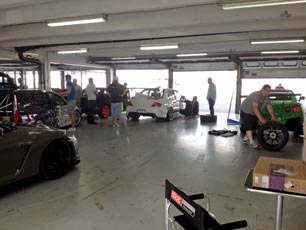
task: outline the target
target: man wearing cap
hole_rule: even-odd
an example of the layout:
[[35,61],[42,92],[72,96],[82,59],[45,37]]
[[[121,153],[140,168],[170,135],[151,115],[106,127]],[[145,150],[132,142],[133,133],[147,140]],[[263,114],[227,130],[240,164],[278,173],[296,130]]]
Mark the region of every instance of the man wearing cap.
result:
[[115,127],[120,127],[119,123],[117,122],[119,121],[122,109],[123,96],[126,92],[126,91],[125,87],[121,84],[120,85],[119,80],[117,76],[116,75],[113,79],[113,82],[108,86],[107,91],[110,96],[111,100],[111,107],[112,125],[115,129]]

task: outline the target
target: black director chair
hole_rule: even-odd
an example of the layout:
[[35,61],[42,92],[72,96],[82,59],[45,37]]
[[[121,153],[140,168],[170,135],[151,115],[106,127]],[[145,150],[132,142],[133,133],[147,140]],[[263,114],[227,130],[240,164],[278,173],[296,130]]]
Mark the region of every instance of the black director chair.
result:
[[[167,180],[165,182],[165,212],[166,230],[169,230],[169,220],[174,230],[178,228],[175,227],[175,223],[177,223],[186,230],[227,230],[238,229],[242,228],[247,227],[247,223],[245,220],[232,222],[231,223],[223,224],[218,223],[216,219],[205,209],[193,201],[195,200],[204,198],[204,194],[187,195],[182,191],[177,188]],[[169,213],[169,209],[172,204],[183,214],[177,216],[171,217]]]

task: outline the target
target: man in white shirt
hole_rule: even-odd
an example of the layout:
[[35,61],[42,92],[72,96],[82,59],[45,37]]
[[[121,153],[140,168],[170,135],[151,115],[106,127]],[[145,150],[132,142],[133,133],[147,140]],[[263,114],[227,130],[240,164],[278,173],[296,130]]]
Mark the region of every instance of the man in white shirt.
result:
[[88,81],[89,82],[86,88],[87,98],[88,98],[87,111],[87,120],[88,124],[98,124],[94,121],[94,117],[96,106],[96,99],[97,91],[92,78],[89,78]]

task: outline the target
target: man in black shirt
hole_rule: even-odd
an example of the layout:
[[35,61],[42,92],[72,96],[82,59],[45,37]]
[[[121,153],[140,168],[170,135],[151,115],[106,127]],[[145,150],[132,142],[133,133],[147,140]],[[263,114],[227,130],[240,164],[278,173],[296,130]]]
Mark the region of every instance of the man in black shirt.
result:
[[127,89],[121,84],[117,81],[119,81],[118,77],[115,76],[113,79],[113,82],[108,86],[107,91],[110,96],[111,100],[111,114],[113,123],[112,126],[115,127],[120,127],[119,123],[117,122],[119,121],[122,109],[122,98],[124,94],[125,94]]

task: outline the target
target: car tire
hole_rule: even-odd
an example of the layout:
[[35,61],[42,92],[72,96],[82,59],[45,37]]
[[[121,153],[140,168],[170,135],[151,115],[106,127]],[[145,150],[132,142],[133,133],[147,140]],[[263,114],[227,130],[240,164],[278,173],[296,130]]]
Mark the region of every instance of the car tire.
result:
[[217,116],[215,115],[200,115],[200,119],[202,123],[216,123],[217,121]]
[[165,118],[169,121],[175,120],[174,119],[174,113],[173,108],[169,108],[169,109],[167,113],[167,118]]
[[69,170],[72,167],[73,151],[70,145],[67,141],[63,139],[59,139],[54,141],[48,145],[44,151],[40,160],[40,174],[42,178],[47,179],[54,180],[52,179],[57,179],[65,175]]
[[76,121],[76,127],[79,127],[81,125],[82,117],[81,112],[78,110],[75,111]]
[[287,144],[289,137],[289,133],[285,126],[284,127],[281,123],[274,121],[270,121],[264,125],[261,126],[257,131],[257,138],[260,145],[265,149],[272,151],[277,151],[281,149]]
[[138,121],[140,116],[141,115],[135,114],[131,115],[128,116],[133,120],[131,121]]

